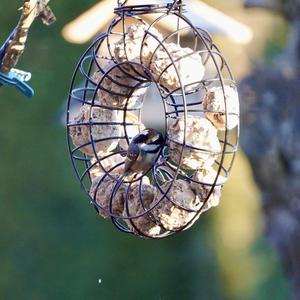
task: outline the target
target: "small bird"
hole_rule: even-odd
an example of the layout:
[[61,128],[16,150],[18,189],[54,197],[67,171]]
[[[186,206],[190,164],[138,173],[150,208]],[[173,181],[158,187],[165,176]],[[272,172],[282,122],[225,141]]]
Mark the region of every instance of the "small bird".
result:
[[124,172],[124,176],[130,175],[134,173],[147,172],[154,164],[157,158],[160,151],[164,144],[164,138],[162,134],[154,129],[148,128],[142,131],[137,135],[133,138],[129,145],[125,162]]

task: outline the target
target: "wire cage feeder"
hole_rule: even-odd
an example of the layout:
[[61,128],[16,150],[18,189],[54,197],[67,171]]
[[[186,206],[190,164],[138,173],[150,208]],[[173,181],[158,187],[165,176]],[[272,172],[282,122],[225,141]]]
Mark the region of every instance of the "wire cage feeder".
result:
[[[157,239],[166,237],[190,228],[202,213],[219,204],[222,187],[228,178],[238,146],[239,126],[239,104],[235,81],[225,59],[207,31],[197,27],[184,15],[184,4],[179,0],[165,4],[131,5],[119,1],[114,11],[116,15],[110,24],[108,30],[97,37],[84,53],[78,63],[72,79],[67,108],[67,132],[70,155],[76,174],[91,203],[103,218],[110,218],[115,226],[122,231],[135,234],[140,237]],[[128,148],[133,138],[145,129],[142,119],[144,113],[155,115],[156,111],[143,111],[143,105],[152,86],[158,90],[159,98],[154,101],[161,101],[164,115],[161,128],[157,128],[164,136],[164,143],[151,168],[124,178],[124,165]],[[176,24],[173,31],[167,33],[162,30],[164,22]]]

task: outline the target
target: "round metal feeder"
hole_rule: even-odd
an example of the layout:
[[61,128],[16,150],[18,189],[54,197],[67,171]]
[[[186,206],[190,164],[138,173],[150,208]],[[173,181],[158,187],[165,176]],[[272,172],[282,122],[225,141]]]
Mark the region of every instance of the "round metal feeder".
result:
[[[193,25],[191,21],[184,16],[184,6],[181,1],[157,5],[136,5],[128,6],[124,1],[114,10],[116,15],[106,32],[100,34],[88,48],[79,60],[72,79],[67,108],[67,129],[69,151],[77,177],[90,202],[102,217],[109,218],[118,229],[141,237],[158,239],[166,237],[191,227],[203,212],[218,204],[222,187],[228,177],[238,147],[239,123],[238,99],[235,82],[226,60],[211,38],[208,32]],[[152,168],[133,176],[124,178],[123,169],[128,147],[133,137],[146,128],[142,122],[143,105],[150,87],[155,85],[159,92],[164,111],[163,127],[158,129],[164,134],[165,142]],[[177,25],[173,32],[165,33],[162,29],[167,22]]]

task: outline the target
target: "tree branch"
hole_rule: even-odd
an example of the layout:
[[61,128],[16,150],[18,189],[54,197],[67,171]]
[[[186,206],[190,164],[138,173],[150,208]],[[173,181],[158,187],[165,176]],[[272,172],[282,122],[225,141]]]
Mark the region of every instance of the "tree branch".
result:
[[48,5],[50,0],[24,0],[22,8],[22,13],[19,21],[13,35],[6,48],[2,63],[0,69],[1,72],[8,73],[11,69],[11,68],[15,67],[24,51],[29,29],[32,24],[37,17],[40,17],[45,25],[51,25],[56,19],[52,11]]

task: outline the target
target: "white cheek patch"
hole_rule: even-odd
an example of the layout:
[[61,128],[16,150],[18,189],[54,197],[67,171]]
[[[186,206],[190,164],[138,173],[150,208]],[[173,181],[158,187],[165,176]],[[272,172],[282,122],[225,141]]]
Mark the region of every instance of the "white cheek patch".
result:
[[148,152],[146,151],[153,151],[159,148],[160,146],[156,144],[147,144],[143,143],[142,145],[141,143],[141,147],[144,151]]
[[147,136],[149,134],[149,130],[144,130],[140,132],[140,135]]

